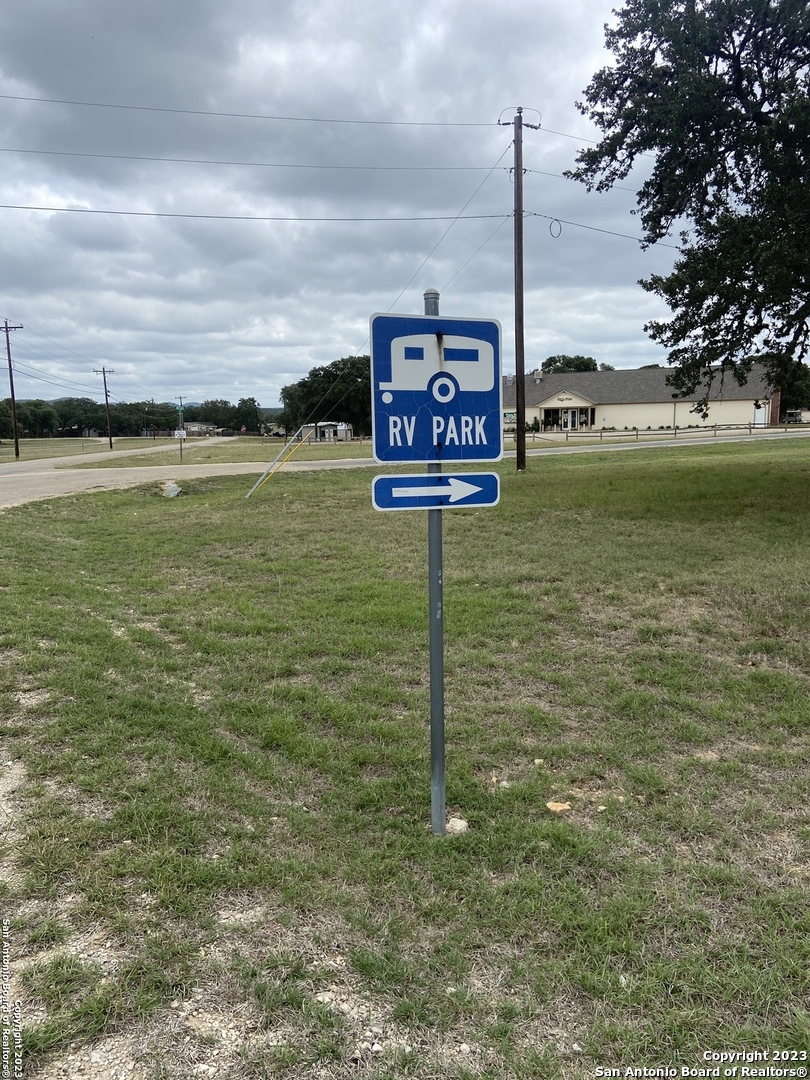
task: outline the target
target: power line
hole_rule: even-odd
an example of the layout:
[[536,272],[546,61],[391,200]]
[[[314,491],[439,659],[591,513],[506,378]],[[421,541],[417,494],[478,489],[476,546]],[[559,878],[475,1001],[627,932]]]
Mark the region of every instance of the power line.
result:
[[[268,215],[228,215],[183,213],[148,211],[131,211],[88,208],[43,206],[14,204],[0,204],[0,209],[21,210],[39,212],[118,216],[142,218],[157,218],[203,220],[315,223],[384,223],[389,222],[454,221],[459,220],[458,215],[393,216],[381,217],[358,217],[354,216],[338,217]],[[471,220],[494,219],[509,215],[493,214],[468,215],[460,220]]]
[[[452,219],[451,223],[428,254],[407,283],[389,307],[388,312],[394,306],[432,256],[451,230],[486,182],[489,177],[495,170],[511,146],[511,142],[506,147],[488,173],[470,196],[457,215]],[[493,215],[497,217],[507,219],[509,215]]]
[[328,170],[395,172],[443,172],[492,171],[486,166],[394,166],[280,163],[233,160],[186,158],[125,154],[46,150],[23,148],[0,147],[0,153],[8,153],[34,155],[161,163],[195,164],[274,169]]
[[114,109],[165,114],[216,117],[220,118],[329,124],[350,124],[367,126],[422,127],[470,127],[479,128],[496,126],[491,122],[414,121],[402,121],[312,117],[198,110],[136,105],[47,98],[17,95],[0,94],[0,99],[105,109]]
[[55,386],[63,389],[72,390],[83,395],[93,396],[96,392],[95,389],[91,390],[89,388],[73,386],[74,385],[47,378],[41,375],[35,374],[25,365],[22,365],[16,358],[14,361],[14,370],[25,379],[36,381]]
[[[430,165],[408,166],[391,166],[347,164],[285,163],[217,159],[209,159],[89,152],[48,150],[24,148],[0,147],[0,153],[138,162],[177,164],[193,164],[211,166],[322,171],[397,172],[493,172],[492,168],[485,166],[448,166]],[[530,168],[524,168],[525,175],[540,175],[575,182],[574,178],[565,174]],[[636,193],[637,188],[615,184],[610,189]],[[504,166],[504,171],[510,170]]]
[[[575,183],[579,182],[572,177],[565,174],[555,173],[536,169],[524,168],[524,174],[529,175],[531,174],[564,179]],[[611,186],[610,190],[625,191],[637,194],[637,188],[616,184]]]
[[[82,395],[96,397],[97,388],[82,387],[53,378],[48,378],[41,374],[36,374],[37,370],[15,358],[14,363],[14,370],[27,379],[45,383],[76,392]],[[27,326],[25,329],[53,345],[89,363],[97,362],[74,350],[38,332]],[[18,349],[31,354],[37,358],[41,358],[41,354],[37,352],[23,338],[19,341]],[[111,399],[121,404],[129,403],[111,390],[109,394]],[[135,387],[145,395],[143,400],[147,401],[151,399],[152,395],[151,391],[147,391],[142,387]]]
[[[509,148],[508,144],[495,163],[467,200],[458,213],[452,220],[450,226],[445,231],[389,307],[389,311],[397,302],[432,256],[453,227],[481,189],[483,185],[495,169]],[[305,423],[309,422],[332,391],[339,383],[343,375],[339,375],[327,389],[311,411]],[[351,384],[333,407],[340,403],[348,394],[352,388]],[[361,346],[352,355],[357,356],[368,341],[368,336]],[[504,219],[501,224],[511,215],[495,215]]]
[[472,254],[458,269],[442,288],[440,292],[444,292],[455,279],[480,252],[494,237],[497,233],[506,223],[509,218],[505,216],[504,220],[499,223],[495,229]]
[[86,356],[41,333],[28,326],[26,327],[27,333],[31,333],[57,347],[76,356],[81,359],[91,363],[95,362]]
[[[550,215],[527,211],[526,215],[545,219],[552,223],[564,224],[604,234],[632,240],[641,245],[645,243],[641,238],[616,231],[596,227],[577,222],[571,221]],[[669,248],[675,250],[681,250],[677,245],[658,242],[650,246],[656,247]]]
[[539,130],[546,133],[555,135],[576,141],[589,144],[598,145],[598,141],[580,136],[551,129],[542,125],[541,124]]

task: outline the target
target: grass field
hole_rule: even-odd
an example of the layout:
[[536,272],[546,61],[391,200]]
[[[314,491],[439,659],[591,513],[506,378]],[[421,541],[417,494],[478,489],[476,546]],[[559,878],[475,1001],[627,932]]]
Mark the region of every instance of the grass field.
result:
[[[269,465],[273,462],[286,445],[282,439],[239,438],[233,439],[207,439],[185,440],[183,457],[184,463],[197,464],[232,462],[265,462]],[[359,458],[372,458],[372,450],[370,440],[345,443],[298,444],[287,451],[294,461]],[[144,452],[144,454],[118,458],[110,458],[82,466],[89,468],[106,468],[163,465],[172,460],[173,454]],[[175,440],[176,460],[179,460],[179,447]]]
[[447,512],[444,524],[448,811],[470,823],[466,834],[437,838],[430,835],[425,514],[375,514],[365,472],[279,474],[246,503],[243,479],[184,482],[185,496],[167,501],[154,486],[17,507],[0,515],[0,698],[4,791],[18,809],[5,835],[3,909],[8,912],[13,997],[22,998],[28,1076],[51,1077],[85,1053],[122,1054],[148,1078],[228,1077],[585,1080],[612,1068],[713,1067],[705,1052],[783,1050],[805,1067],[810,1038],[810,754],[810,456],[800,442],[533,459],[525,475],[504,464],[499,508]]
[[[115,438],[112,456],[102,457],[110,454],[108,439],[25,439],[20,441],[20,461],[48,458],[64,458],[66,468],[113,468],[161,465],[179,461],[180,454],[179,439]],[[285,445],[283,439],[251,437],[186,439],[183,448],[183,462],[190,464],[245,462],[272,462]],[[293,460],[320,460],[334,458],[372,457],[370,439],[345,443],[304,444],[295,450]],[[8,440],[0,442],[0,464],[14,461],[14,443]],[[84,454],[98,455],[98,460],[78,464],[71,459]]]
[[[55,438],[51,439],[19,439],[20,461],[60,457],[70,458],[78,455],[109,453],[109,441],[105,438]],[[147,439],[133,438],[114,438],[114,450],[129,450],[142,448],[146,445]],[[14,440],[6,439],[0,442],[0,464],[15,461]],[[147,442],[150,447],[176,443],[176,440],[161,439]]]

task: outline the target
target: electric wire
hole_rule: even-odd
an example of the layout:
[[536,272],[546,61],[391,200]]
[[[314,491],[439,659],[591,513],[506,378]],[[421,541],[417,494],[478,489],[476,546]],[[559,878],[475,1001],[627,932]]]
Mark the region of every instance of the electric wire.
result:
[[[387,310],[391,310],[421,271],[447,236],[457,221],[461,219],[464,212],[480,191],[488,179],[497,168],[503,158],[514,143],[510,142],[499,156],[495,163],[470,196],[456,216],[452,219],[451,223],[428,254]],[[492,215],[506,219],[511,215]]]
[[[91,364],[99,362],[88,357],[37,331],[28,325],[24,327],[26,333],[31,333],[49,343],[86,361]],[[17,340],[25,341],[25,335],[21,334]]]
[[[99,391],[97,386],[91,387],[80,387],[67,382],[56,381],[34,373],[39,369],[31,369],[29,365],[25,365],[15,356],[12,364],[15,371],[19,370],[23,377],[53,384],[92,397],[98,396]],[[25,331],[62,350],[92,365],[101,362],[90,358],[35,330],[26,324]],[[15,341],[15,354],[21,351],[39,360],[46,359],[32,346],[36,343],[27,342],[24,334],[20,334]],[[110,391],[109,396],[121,404],[127,404],[126,400]],[[141,392],[147,393],[141,386]],[[148,393],[145,400],[150,400]]]
[[[409,287],[438,248],[458,220],[479,192],[489,177],[497,168],[503,158],[513,144],[509,142],[494,164],[467,200],[458,213],[452,220],[450,225],[445,231],[428,254],[403,288],[389,306],[387,310],[389,312]],[[343,376],[339,375],[322,396],[319,402],[313,407],[304,423],[309,423],[320,407]],[[358,356],[369,340],[367,336],[362,345],[351,355]],[[352,387],[350,386],[335,404],[339,404],[350,391]],[[512,215],[495,215],[506,220]]]
[[0,147],[0,153],[66,157],[158,163],[194,164],[207,165],[260,168],[268,169],[333,170],[342,171],[403,172],[449,172],[490,171],[487,166],[398,166],[285,163],[173,157],[127,154],[30,149],[26,148]]
[[199,110],[152,106],[48,98],[18,95],[0,94],[0,100],[22,101],[32,103],[54,104],[93,108],[208,117],[306,123],[404,127],[464,127],[481,128],[494,126],[493,122],[415,121],[400,121],[346,118],[331,118]]
[[[18,101],[32,103],[51,104],[103,109],[147,112],[163,114],[235,119],[250,119],[268,121],[326,124],[341,124],[367,126],[462,128],[488,128],[494,126],[502,126],[499,121],[401,121],[346,118],[303,117],[299,116],[184,109],[103,102],[91,102],[76,100],[5,94],[0,94],[0,100]],[[538,125],[541,132],[583,143],[598,145],[598,140]]]
[[15,373],[19,374],[24,379],[33,380],[65,389],[71,390],[82,395],[92,396],[96,391],[83,387],[76,386],[70,383],[48,378],[42,375],[35,373],[36,369],[31,369],[26,365],[23,364],[15,358],[12,362],[12,367]]
[[[152,211],[103,210],[80,207],[53,207],[0,204],[0,208],[34,211],[153,218],[177,218],[193,220],[320,222],[324,223],[450,221],[450,224],[388,309],[392,309],[435,252],[458,220],[500,219],[495,229],[442,287],[447,288],[514,214],[463,215],[465,211],[508,150],[508,145],[457,215],[429,215],[394,217],[307,217],[272,215],[195,214]],[[219,112],[28,97],[0,94],[0,99],[184,115],[321,123],[360,124],[417,127],[488,127],[493,125],[476,123],[380,121]],[[0,152],[173,163],[276,168],[356,170],[403,172],[426,171],[484,171],[484,166],[379,166],[292,164],[261,162],[226,161],[210,159],[170,158],[134,155],[94,154],[79,152],[0,148]],[[639,237],[527,210],[526,215],[627,239],[643,244]],[[542,127],[545,132],[578,141],[592,143],[596,141]],[[338,376],[310,415],[309,420],[343,376]],[[561,174],[526,168],[525,172],[571,179]],[[91,363],[90,359],[54,341],[57,346]],[[53,381],[26,372],[25,376],[45,382]],[[51,383],[70,389],[80,390],[66,383]],[[655,246],[677,249],[676,245],[662,243]],[[351,391],[350,385],[337,404]],[[78,392],[97,393],[83,389]]]
[[[571,182],[578,183],[574,178],[565,174],[551,172],[529,168],[524,168],[524,174],[529,175],[533,174],[538,175],[557,178],[561,178]],[[637,194],[637,188],[615,184],[611,186],[611,191],[625,191]],[[599,194],[608,194],[600,192]]]
[[[22,210],[38,212],[118,216],[122,217],[263,222],[336,223],[384,223],[458,220],[458,215],[388,216],[383,217],[337,216],[246,215],[209,214],[147,211],[131,211],[91,208],[47,206],[12,204],[0,204],[0,209]],[[499,214],[468,215],[461,220],[476,220],[501,218],[509,215]]]
[[[645,241],[641,238],[616,231],[588,225],[578,222],[563,219],[557,216],[539,213],[531,211],[525,211],[526,216],[530,216],[545,219],[551,222],[556,222],[587,230],[634,241],[641,246],[645,246]],[[662,242],[657,242],[649,246],[657,248],[669,248],[675,250],[680,250],[679,246]]]
[[455,279],[466,267],[495,236],[506,223],[510,219],[506,218],[499,223],[495,229],[462,265],[444,285],[440,291],[443,293]]

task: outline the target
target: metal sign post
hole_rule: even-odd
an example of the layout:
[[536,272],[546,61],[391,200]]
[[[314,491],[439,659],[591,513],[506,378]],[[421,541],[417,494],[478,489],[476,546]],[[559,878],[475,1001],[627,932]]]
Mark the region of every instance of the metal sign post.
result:
[[[430,672],[431,812],[431,826],[433,835],[444,835],[446,831],[445,754],[444,649],[443,614],[443,557],[442,510],[432,508],[428,513],[429,638]],[[441,463],[428,465],[429,472],[441,473]]]
[[[431,827],[433,836],[444,836],[446,831],[445,735],[444,693],[443,575],[442,518],[440,509],[428,509],[428,558],[429,614],[430,713],[431,775]],[[427,290],[423,296],[425,316],[439,316],[439,294],[437,290]],[[429,474],[442,474],[441,462],[428,464]]]
[[373,457],[380,463],[422,462],[427,466],[427,476],[377,476],[373,482],[373,504],[377,510],[426,509],[428,513],[428,550],[431,766],[431,825],[434,836],[446,833],[443,594],[442,513],[444,508],[496,504],[500,495],[496,474],[442,474],[443,463],[498,461],[502,456],[501,330],[498,321],[439,317],[439,293],[430,289],[424,294],[425,316],[372,315],[371,323]]

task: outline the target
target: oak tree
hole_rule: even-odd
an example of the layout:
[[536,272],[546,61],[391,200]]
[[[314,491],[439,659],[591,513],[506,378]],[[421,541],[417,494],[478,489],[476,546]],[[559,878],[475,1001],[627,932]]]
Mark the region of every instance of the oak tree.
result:
[[541,363],[541,369],[545,374],[554,373],[598,371],[599,366],[594,358],[578,355],[557,354],[549,357]]
[[665,300],[673,317],[646,325],[649,335],[669,350],[670,382],[683,394],[708,386],[719,371],[732,373],[743,383],[755,359],[764,363],[774,386],[798,369],[810,345],[810,6],[806,0],[628,0],[617,13],[618,24],[606,28],[606,43],[616,62],[595,73],[578,106],[602,131],[600,142],[581,152],[571,176],[600,191],[627,177],[638,162],[648,173],[636,196],[646,245],[679,231],[680,253],[670,275],[653,275],[639,284]]
[[344,357],[325,366],[314,368],[298,382],[282,388],[281,397],[283,408],[282,421],[289,430],[296,430],[300,425],[329,420],[351,423],[355,434],[364,435],[371,433],[370,359],[368,355]]

